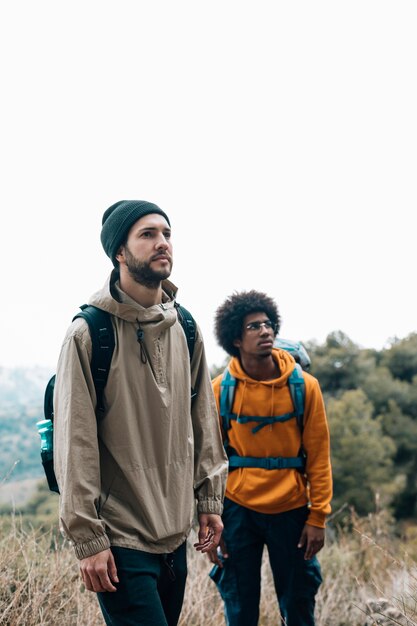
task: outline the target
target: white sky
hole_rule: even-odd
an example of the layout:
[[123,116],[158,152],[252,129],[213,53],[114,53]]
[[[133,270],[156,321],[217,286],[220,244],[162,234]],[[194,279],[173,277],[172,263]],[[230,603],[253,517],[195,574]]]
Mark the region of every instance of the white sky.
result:
[[323,341],[329,332],[340,329],[362,346],[381,348],[390,336],[402,337],[417,330],[415,216],[417,195],[417,3],[413,1],[270,1],[224,0],[200,1],[17,0],[0,4],[1,100],[1,221],[0,234],[2,299],[0,331],[0,366],[37,365],[55,366],[63,336],[78,306],[103,284],[111,266],[100,245],[101,214],[119,199],[145,199],[155,202],[168,213],[173,227],[174,265],[172,279],[179,287],[178,300],[193,312],[203,331],[209,365],[221,363],[225,355],[215,342],[212,323],[215,310],[232,291],[256,288],[276,298],[283,320],[282,337]]

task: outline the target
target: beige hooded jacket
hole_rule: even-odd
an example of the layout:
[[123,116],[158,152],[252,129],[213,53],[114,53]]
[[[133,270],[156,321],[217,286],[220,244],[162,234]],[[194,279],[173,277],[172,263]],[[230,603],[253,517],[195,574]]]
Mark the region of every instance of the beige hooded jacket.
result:
[[[75,320],[68,330],[61,351],[57,370],[54,403],[54,444],[55,470],[60,490],[60,521],[63,532],[75,547],[76,556],[80,559],[101,551],[112,545],[159,553],[172,552],[185,540],[192,526],[196,498],[198,513],[221,513],[227,472],[227,459],[223,447],[201,333],[198,328],[191,366],[185,335],[174,308],[175,288],[169,281],[163,281],[164,303],[144,309],[121,291],[114,272],[103,288],[88,302],[112,314],[116,343],[104,396],[105,414],[97,419],[95,412],[96,398],[90,367],[91,341],[87,323],[81,319]],[[136,338],[139,326],[144,332],[144,354]],[[191,409],[190,396],[191,385],[198,392]]]

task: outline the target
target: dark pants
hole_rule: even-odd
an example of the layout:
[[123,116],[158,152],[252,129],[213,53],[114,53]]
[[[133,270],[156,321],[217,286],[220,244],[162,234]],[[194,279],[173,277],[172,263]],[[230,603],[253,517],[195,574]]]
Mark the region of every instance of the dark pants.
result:
[[308,513],[307,508],[303,507],[279,514],[262,514],[243,507],[226,498],[223,516],[224,529],[223,534],[229,557],[224,560],[224,568],[214,566],[210,573],[219,590],[224,602],[226,622],[228,626],[257,626],[259,617],[261,570],[263,547],[267,546],[269,558],[283,623],[289,626],[314,626],[315,596],[322,581],[318,559],[304,560],[304,551],[297,547]]
[[97,594],[101,609],[107,626],[177,626],[182,606],[187,573],[186,554],[186,543],[184,542],[173,554],[153,554],[127,548],[111,547],[115,560],[119,581],[116,592],[102,592]]

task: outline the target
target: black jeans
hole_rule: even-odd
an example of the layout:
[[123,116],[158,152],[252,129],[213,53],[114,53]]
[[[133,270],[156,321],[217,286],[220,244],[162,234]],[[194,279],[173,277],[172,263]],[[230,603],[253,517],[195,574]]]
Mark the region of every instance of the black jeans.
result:
[[226,622],[228,626],[257,626],[259,617],[260,589],[260,577],[263,549],[266,544],[283,623],[287,626],[314,626],[315,596],[322,581],[319,563],[316,558],[305,560],[303,550],[297,547],[307,516],[307,506],[278,514],[265,514],[256,512],[241,506],[226,498],[223,516],[224,529],[223,534],[229,556],[224,562],[224,568],[214,566],[210,573],[219,590],[224,602]]
[[107,626],[177,626],[182,607],[187,573],[186,554],[186,541],[176,551],[170,554],[154,554],[132,549],[117,547],[111,547],[115,560],[120,583],[116,583],[117,592],[101,592],[97,594],[101,609]]

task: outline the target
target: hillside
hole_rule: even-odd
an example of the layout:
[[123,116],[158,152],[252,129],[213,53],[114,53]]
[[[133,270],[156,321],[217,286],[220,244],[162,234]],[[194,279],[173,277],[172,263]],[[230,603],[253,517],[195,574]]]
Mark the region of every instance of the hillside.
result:
[[0,456],[0,483],[3,500],[6,486],[13,482],[38,478],[42,478],[43,472],[40,460],[40,441],[36,427],[36,422],[43,418],[43,396],[45,386],[52,372],[46,368],[0,368],[0,439],[2,452]]

